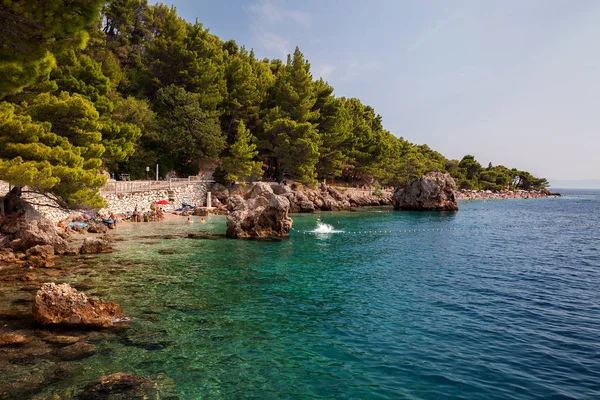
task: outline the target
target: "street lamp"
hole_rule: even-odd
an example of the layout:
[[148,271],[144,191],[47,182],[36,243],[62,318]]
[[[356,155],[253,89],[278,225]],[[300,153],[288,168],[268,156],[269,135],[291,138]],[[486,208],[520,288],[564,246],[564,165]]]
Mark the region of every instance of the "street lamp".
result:
[[149,180],[149,171],[150,167],[148,166],[146,166],[146,170],[147,180]]

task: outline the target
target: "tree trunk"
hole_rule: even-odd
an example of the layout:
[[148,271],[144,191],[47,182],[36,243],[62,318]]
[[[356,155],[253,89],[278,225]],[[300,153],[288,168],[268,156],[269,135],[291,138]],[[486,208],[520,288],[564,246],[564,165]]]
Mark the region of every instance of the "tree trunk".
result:
[[5,197],[3,201],[3,206],[5,215],[9,215],[18,211],[22,208],[21,203],[21,186],[14,186],[10,191]]

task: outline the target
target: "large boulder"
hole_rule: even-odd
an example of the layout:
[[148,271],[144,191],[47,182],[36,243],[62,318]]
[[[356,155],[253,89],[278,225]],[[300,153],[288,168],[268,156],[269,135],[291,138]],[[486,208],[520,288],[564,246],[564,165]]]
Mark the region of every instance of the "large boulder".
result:
[[269,184],[260,182],[254,185],[251,191],[244,197],[238,195],[232,196],[229,205],[231,211],[226,220],[227,227],[226,236],[234,238],[258,238],[281,237],[288,236],[292,225],[292,220],[289,216],[290,203],[288,199],[282,196],[275,194]]
[[393,197],[393,205],[396,210],[441,210],[458,211],[458,203],[455,195],[456,185],[454,180],[448,173],[432,172],[416,180],[409,185],[396,191]]
[[63,254],[69,251],[68,243],[59,234],[52,221],[44,217],[30,205],[20,198],[20,192],[14,189],[4,198],[4,206],[6,215],[0,226],[0,233],[6,235],[11,241],[11,247],[16,250],[25,250],[40,245],[49,245],[53,247],[56,254]]
[[87,297],[84,293],[80,293],[68,284],[44,283],[36,295],[33,307],[33,315],[35,320],[44,325],[62,325],[80,327],[99,327],[104,328],[111,327],[128,320],[118,304],[111,302],[105,302],[93,297]]

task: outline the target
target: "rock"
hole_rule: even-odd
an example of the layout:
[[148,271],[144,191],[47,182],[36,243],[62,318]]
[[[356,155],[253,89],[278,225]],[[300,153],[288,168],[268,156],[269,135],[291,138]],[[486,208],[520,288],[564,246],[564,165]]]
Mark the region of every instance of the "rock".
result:
[[215,208],[209,211],[210,216],[211,215],[228,215],[229,213],[229,211],[227,209],[223,208]]
[[12,249],[8,248],[0,248],[0,262],[12,263],[16,261],[16,258],[14,253]]
[[87,386],[84,391],[78,398],[82,400],[113,400],[140,399],[156,400],[160,399],[159,390],[156,384],[148,378],[127,373],[122,372],[102,377]]
[[41,288],[37,293],[33,307],[33,315],[35,320],[40,323],[46,325],[63,325],[81,327],[111,327],[128,320],[118,304],[110,302],[105,302],[93,297],[88,298],[84,293],[79,293],[68,284],[57,285],[54,283],[44,283]]
[[25,252],[26,256],[28,256],[53,257],[55,253],[54,248],[50,245],[37,245],[35,246],[30,248]]
[[395,210],[439,210],[458,211],[458,203],[455,195],[456,185],[454,180],[448,173],[432,172],[420,178],[403,188],[399,189],[394,193],[393,200]]
[[20,277],[20,280],[23,281],[34,281],[38,279],[38,277],[36,274],[30,273],[26,273]]
[[37,268],[52,268],[56,266],[53,260],[51,259],[46,258],[38,256],[29,256],[31,257],[27,257],[25,264],[26,267]]
[[274,194],[271,186],[262,182],[254,185],[254,186],[245,199],[238,195],[233,196],[229,204],[231,211],[226,220],[227,229],[226,233],[227,237],[236,238],[254,238],[283,237],[288,236],[292,225],[292,220],[288,215],[290,204],[289,200],[285,197]]
[[80,254],[88,254],[109,253],[115,251],[105,240],[98,238],[86,238],[83,243],[80,249]]
[[13,334],[7,333],[9,334],[0,334],[0,347],[7,346],[11,346],[20,345],[24,344],[28,342],[27,338],[19,334]]
[[110,235],[107,234],[100,237],[100,238],[108,243],[112,243],[116,242],[116,238],[114,236]]
[[89,357],[94,354],[95,354],[97,350],[95,346],[88,343],[78,341],[75,343],[62,348],[56,351],[56,355],[61,359],[65,361],[71,361],[80,360]]
[[32,221],[27,225],[25,230],[22,234],[24,244],[24,248],[28,249],[37,245],[49,245],[53,247],[56,254],[63,254],[70,249],[67,242],[63,238],[59,236],[54,225],[50,220],[44,218],[38,220]]
[[50,268],[55,266],[54,260],[54,248],[50,245],[37,245],[30,248],[25,252],[26,258],[26,266],[38,268]]
[[109,228],[103,223],[93,222],[89,222],[88,232],[93,233],[99,233],[103,234],[107,233]]
[[195,208],[193,214],[195,216],[208,216],[208,209],[204,208],[203,208],[197,207],[199,208]]
[[75,343],[79,342],[80,338],[75,336],[46,334],[43,338],[44,341],[48,343],[62,345],[71,345]]
[[15,239],[11,241],[9,245],[12,250],[14,251],[18,251],[23,249],[24,245],[23,240],[21,239]]
[[[38,245],[49,245],[53,247],[56,254],[64,254],[69,248],[67,241],[59,236],[58,232],[52,221],[43,217],[39,212],[21,198],[19,191],[11,191],[4,199],[6,216],[0,225],[0,232],[8,236],[11,241],[11,247],[16,250],[25,250]],[[10,208],[6,208],[7,202]]]

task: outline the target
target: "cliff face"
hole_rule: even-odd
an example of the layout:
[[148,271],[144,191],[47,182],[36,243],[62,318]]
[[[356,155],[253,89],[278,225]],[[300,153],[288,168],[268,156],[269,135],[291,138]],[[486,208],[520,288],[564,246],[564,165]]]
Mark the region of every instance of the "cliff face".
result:
[[[356,207],[388,205],[392,205],[392,197],[393,193],[389,191],[383,191],[377,194],[370,190],[353,189],[339,190],[332,187],[321,184],[315,189],[311,189],[299,184],[285,185],[273,183],[269,185],[274,193],[288,199],[290,204],[289,213],[308,213],[316,211],[329,211],[350,210]],[[232,195],[238,195],[245,196],[252,186],[244,187],[240,185],[236,185],[229,189],[219,184],[215,184],[212,189],[213,195],[222,202],[227,203]]]

